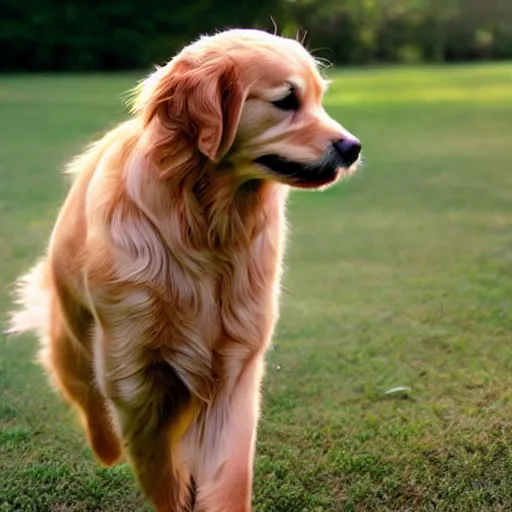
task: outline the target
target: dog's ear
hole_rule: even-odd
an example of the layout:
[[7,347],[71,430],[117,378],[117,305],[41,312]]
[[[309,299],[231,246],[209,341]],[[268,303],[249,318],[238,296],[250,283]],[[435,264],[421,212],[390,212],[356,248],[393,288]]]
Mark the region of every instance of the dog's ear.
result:
[[178,128],[188,139],[192,141],[200,152],[213,162],[218,162],[227,152],[233,143],[238,125],[244,100],[244,89],[238,75],[235,63],[226,57],[207,59],[203,62],[191,62],[184,60],[179,60],[157,71],[150,79],[151,85],[143,94],[145,98],[140,106],[144,111],[144,122],[148,123],[157,115],[165,128],[174,131]]

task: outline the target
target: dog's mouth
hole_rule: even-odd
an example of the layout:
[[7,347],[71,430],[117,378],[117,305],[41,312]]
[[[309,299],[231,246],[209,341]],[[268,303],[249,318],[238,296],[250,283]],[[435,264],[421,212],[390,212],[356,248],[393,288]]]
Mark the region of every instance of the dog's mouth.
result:
[[255,159],[254,162],[264,167],[272,173],[276,179],[294,187],[303,188],[318,188],[334,182],[343,175],[349,172],[349,169],[342,160],[329,151],[321,160],[307,164],[296,162],[275,154],[264,155]]

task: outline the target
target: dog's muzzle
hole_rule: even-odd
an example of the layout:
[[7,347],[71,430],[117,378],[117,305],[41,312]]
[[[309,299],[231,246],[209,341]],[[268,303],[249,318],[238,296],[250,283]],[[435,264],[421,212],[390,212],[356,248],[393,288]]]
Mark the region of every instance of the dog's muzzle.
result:
[[264,155],[255,159],[255,163],[260,165],[271,171],[273,175],[290,185],[302,188],[317,188],[328,184],[337,180],[344,170],[346,171],[358,160],[361,150],[361,144],[359,140],[354,137],[348,137],[332,142],[325,153],[322,158],[316,161],[307,163],[296,162],[275,154]]

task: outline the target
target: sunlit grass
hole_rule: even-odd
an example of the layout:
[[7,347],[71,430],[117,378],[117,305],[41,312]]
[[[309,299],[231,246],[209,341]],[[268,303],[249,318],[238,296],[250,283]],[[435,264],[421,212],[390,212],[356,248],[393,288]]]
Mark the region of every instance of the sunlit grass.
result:
[[[481,103],[498,105],[502,102],[510,102],[512,98],[512,71],[508,64],[484,64],[486,65],[448,67],[384,68],[363,73],[350,70],[337,72],[334,76],[335,79],[326,98],[326,103],[330,105],[340,105],[361,103],[370,104],[375,103],[392,104],[415,103]],[[488,81],[491,74],[493,78],[492,82]]]

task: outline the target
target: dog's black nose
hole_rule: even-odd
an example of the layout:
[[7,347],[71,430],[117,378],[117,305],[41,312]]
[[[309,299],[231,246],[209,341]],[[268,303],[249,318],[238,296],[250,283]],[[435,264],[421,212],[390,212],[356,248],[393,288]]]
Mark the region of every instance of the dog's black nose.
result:
[[341,156],[347,166],[352,165],[357,159],[361,151],[361,143],[357,138],[349,136],[334,142],[333,143],[334,146],[339,155]]

